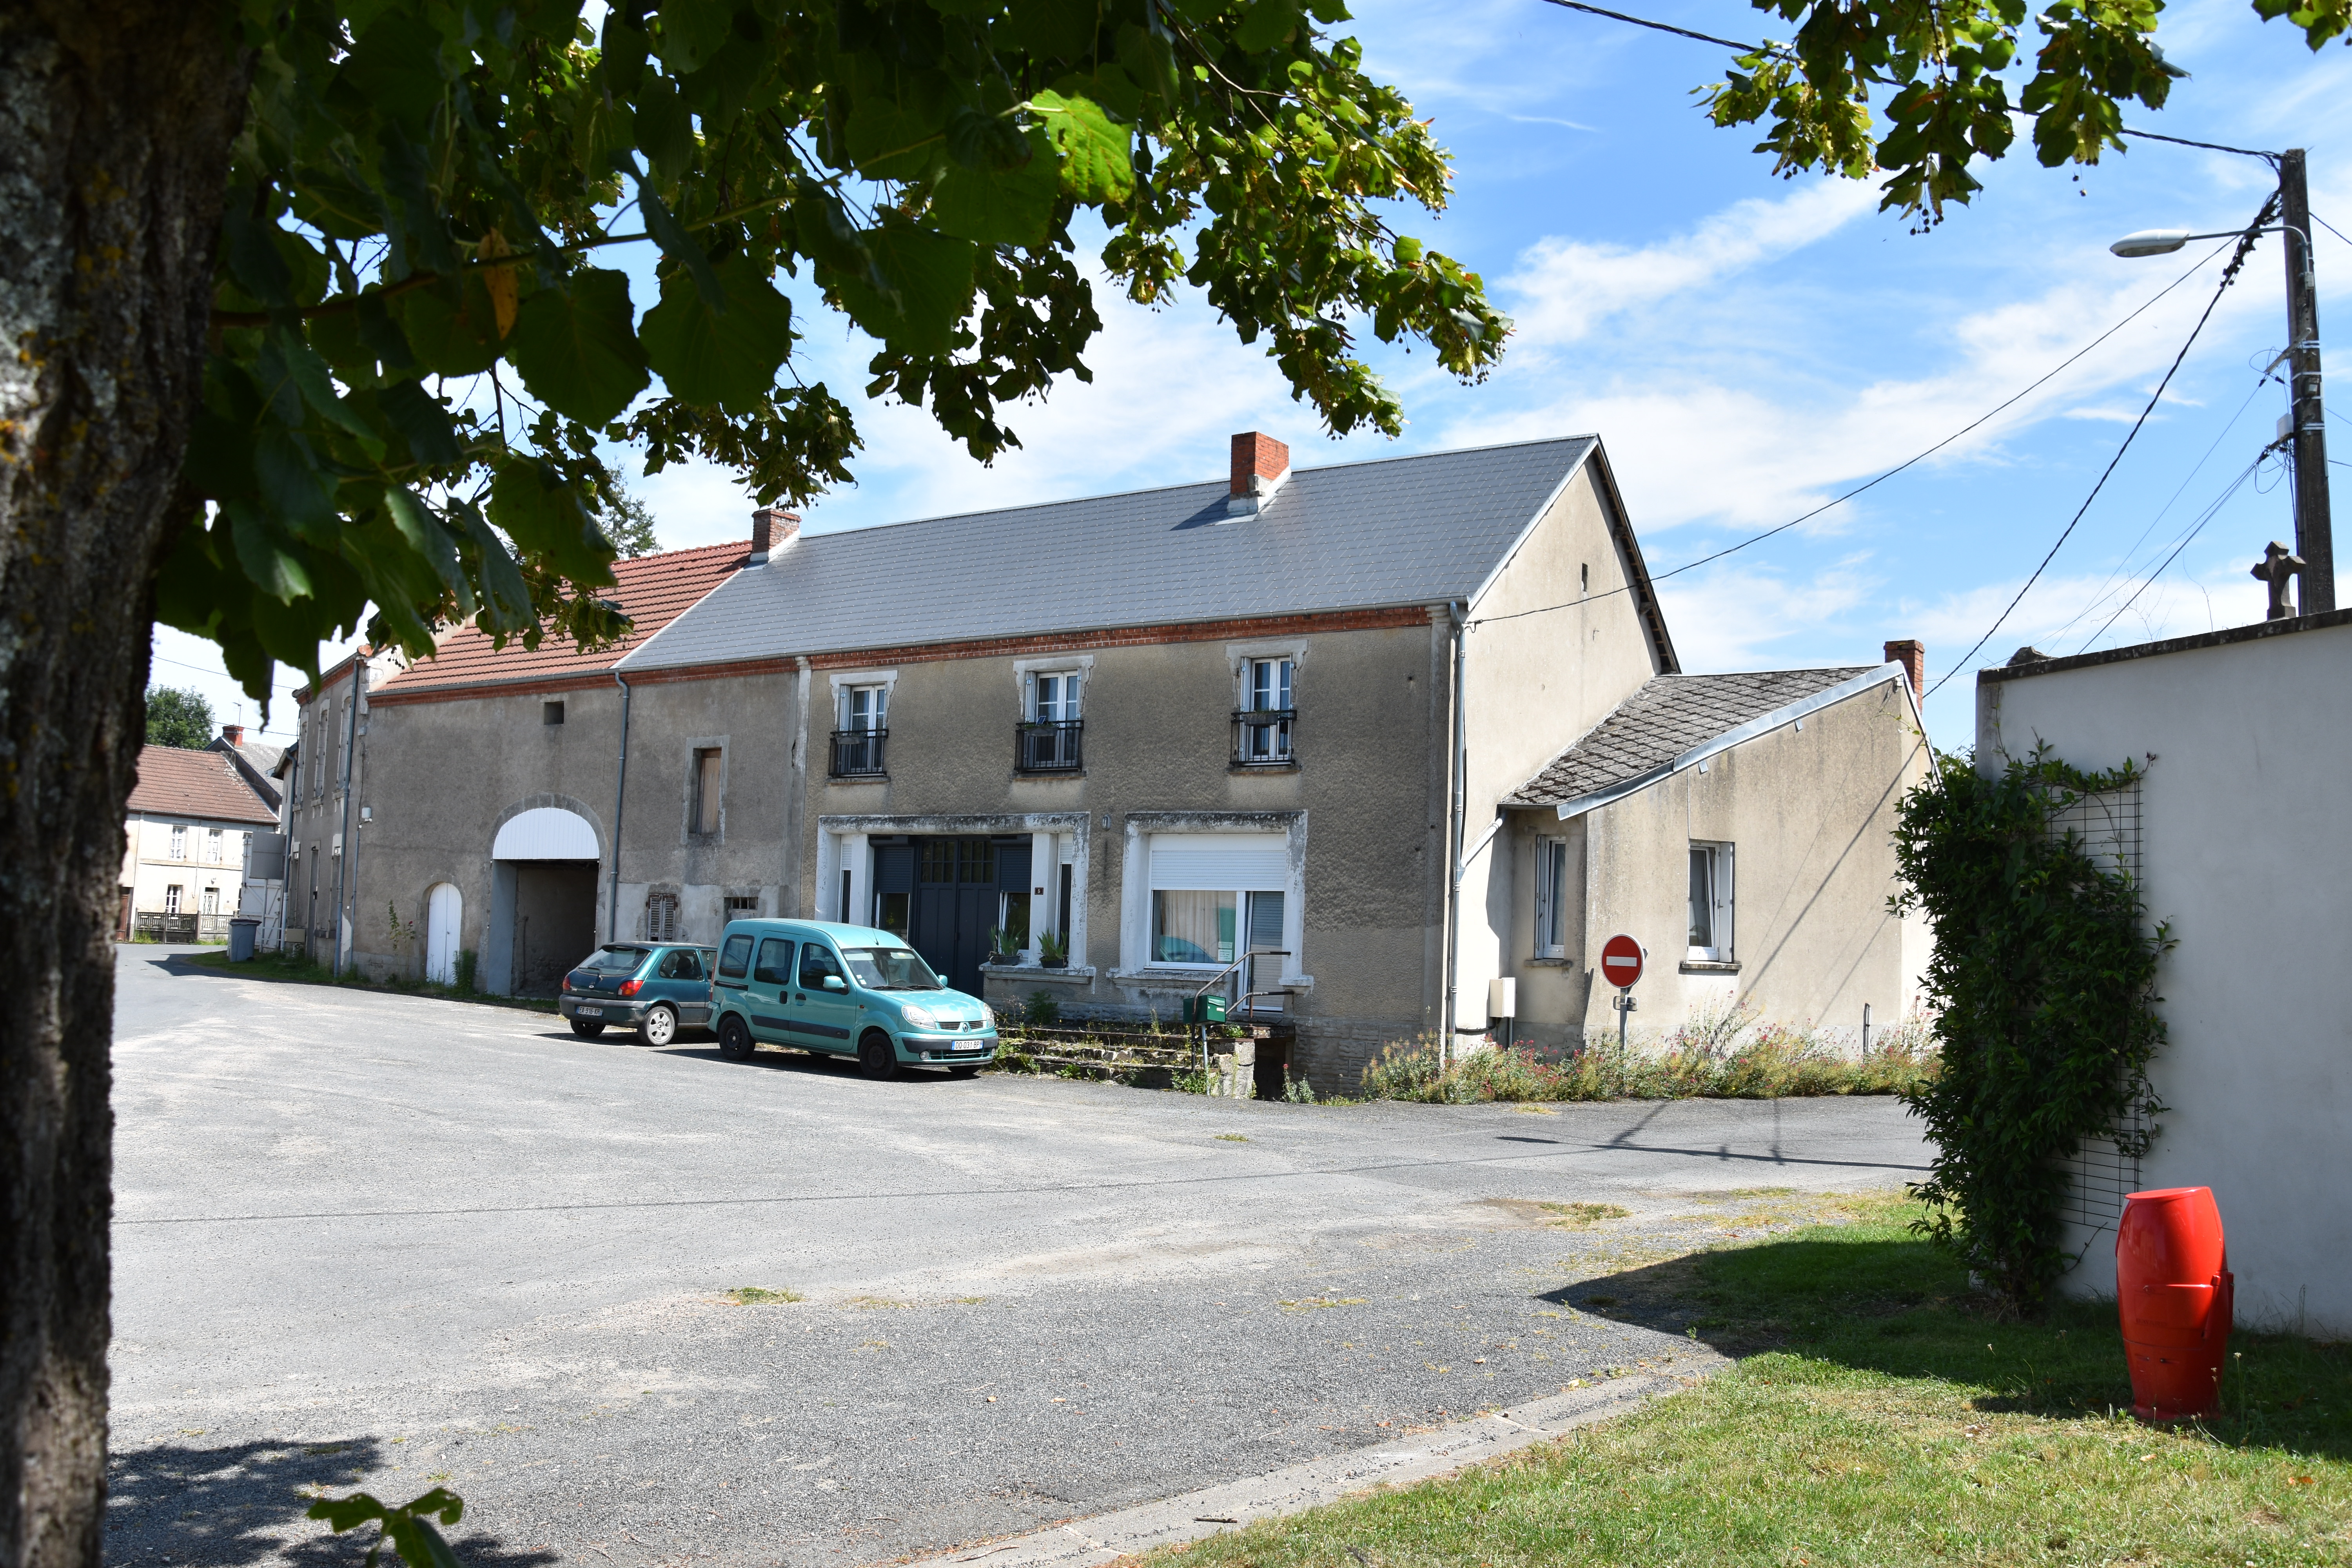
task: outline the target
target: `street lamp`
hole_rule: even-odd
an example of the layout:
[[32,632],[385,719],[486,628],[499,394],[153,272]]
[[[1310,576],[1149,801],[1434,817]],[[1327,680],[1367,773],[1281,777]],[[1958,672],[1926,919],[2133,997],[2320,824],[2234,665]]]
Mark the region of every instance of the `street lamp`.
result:
[[2200,235],[2184,228],[2150,228],[2127,235],[2109,246],[2115,256],[2134,258],[2174,253],[2192,240],[2231,237],[2275,231],[2284,235],[2289,335],[2285,356],[2290,362],[2291,440],[2297,556],[2305,563],[2297,608],[2302,615],[2322,614],[2336,609],[2331,518],[2315,277],[2313,267],[2305,152],[2295,148],[2279,155],[2281,225]]

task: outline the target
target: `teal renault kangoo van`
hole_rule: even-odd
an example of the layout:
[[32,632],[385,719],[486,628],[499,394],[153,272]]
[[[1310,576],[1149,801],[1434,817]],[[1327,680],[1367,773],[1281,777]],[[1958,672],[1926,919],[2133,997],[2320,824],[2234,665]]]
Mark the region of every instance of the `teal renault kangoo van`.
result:
[[902,939],[883,930],[827,922],[757,919],[729,922],[721,940],[712,984],[713,1023],[724,1055],[747,1059],[761,1041],[814,1053],[855,1057],[867,1079],[888,1079],[910,1064],[943,1068],[955,1076],[969,1076],[994,1058],[999,1037],[993,1011],[977,998],[950,988]]

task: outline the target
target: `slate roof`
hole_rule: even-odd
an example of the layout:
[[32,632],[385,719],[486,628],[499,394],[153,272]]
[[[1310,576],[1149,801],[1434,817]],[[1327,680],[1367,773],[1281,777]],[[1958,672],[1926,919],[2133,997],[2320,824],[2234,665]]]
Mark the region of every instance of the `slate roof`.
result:
[[461,687],[520,685],[609,669],[743,565],[751,549],[747,539],[725,544],[664,552],[614,563],[616,584],[604,593],[634,618],[634,630],[619,645],[583,655],[568,638],[551,634],[535,651],[511,642],[503,649],[495,648],[488,635],[469,625],[443,637],[434,657],[420,660],[373,689],[371,698],[389,698]]
[[205,749],[228,756],[242,764],[244,779],[273,810],[280,805],[283,796],[268,782],[283,757],[284,748],[259,742],[231,743],[225,735],[214,737]]
[[1258,515],[1228,518],[1226,479],[796,537],[761,567],[734,576],[623,661],[627,671],[883,647],[1433,603],[1471,596],[1599,444],[1585,436],[1295,470]]
[[1678,756],[1756,719],[1874,670],[1878,667],[1840,667],[1712,675],[1664,675],[1653,678],[1589,732],[1502,803],[1512,806],[1554,806],[1617,786],[1667,766]]
[[212,750],[147,746],[139,752],[136,782],[128,802],[130,811],[274,828],[277,815],[244,780],[231,757]]

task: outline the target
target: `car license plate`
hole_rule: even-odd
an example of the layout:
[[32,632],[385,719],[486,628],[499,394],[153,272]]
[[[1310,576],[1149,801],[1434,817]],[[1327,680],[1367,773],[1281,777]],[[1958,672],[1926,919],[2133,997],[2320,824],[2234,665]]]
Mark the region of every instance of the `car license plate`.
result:
[[977,1050],[983,1048],[983,1042],[977,1040],[960,1040],[952,1043],[951,1049],[961,1051]]
[[603,1009],[599,1006],[580,1005],[575,1008],[576,1015],[581,1016],[596,1017],[602,1017]]

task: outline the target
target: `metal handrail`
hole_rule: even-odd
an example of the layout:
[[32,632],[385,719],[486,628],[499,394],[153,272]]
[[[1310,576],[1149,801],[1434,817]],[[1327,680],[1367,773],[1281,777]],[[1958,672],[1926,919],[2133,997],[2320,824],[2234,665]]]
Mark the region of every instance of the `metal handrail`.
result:
[[[1287,950],[1249,949],[1213,975],[1192,994],[1196,1002],[1238,970],[1261,956],[1289,956]],[[1254,970],[1244,979],[1243,1000],[1247,1019],[1254,1025],[1255,1016],[1250,998],[1261,994],[1287,994],[1286,991],[1261,992],[1254,989]],[[1203,1073],[1208,1070],[1208,1025],[1204,1022],[1200,1026],[1202,1030],[1201,1051]]]
[[[830,777],[860,777],[879,775],[885,773],[885,745],[889,732],[887,727],[863,730],[837,730],[832,732],[832,744]],[[866,752],[870,765],[861,766],[845,765],[845,756],[854,751]]]
[[[1297,762],[1294,730],[1297,716],[1297,709],[1276,710],[1237,710],[1233,712],[1232,762],[1236,767],[1271,767],[1293,765]],[[1278,731],[1269,739],[1276,750],[1267,754],[1254,754],[1244,747],[1245,732],[1257,728]]]
[[1027,721],[1016,724],[1016,771],[1025,773],[1065,773],[1083,770],[1083,719],[1052,721]]

